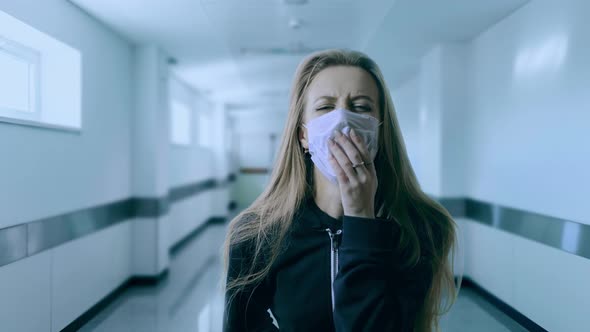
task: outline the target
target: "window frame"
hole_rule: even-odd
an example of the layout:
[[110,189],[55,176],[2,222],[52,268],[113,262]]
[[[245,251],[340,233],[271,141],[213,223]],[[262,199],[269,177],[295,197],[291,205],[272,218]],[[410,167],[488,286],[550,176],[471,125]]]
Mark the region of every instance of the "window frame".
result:
[[[5,103],[0,109],[0,125],[9,124],[67,132],[80,135],[84,127],[83,92],[83,64],[81,51],[43,31],[0,10],[0,25],[6,28],[0,35],[0,53],[4,56],[14,59],[28,66],[28,91],[21,90],[28,100],[27,109],[15,109],[8,106],[19,106],[24,105],[24,98],[17,101],[22,105],[12,105]],[[11,84],[12,76],[8,75],[7,83]],[[67,82],[62,85],[58,81]],[[25,79],[23,74],[21,82]]]
[[41,67],[41,56],[40,52],[12,40],[7,39],[0,35],[0,54],[13,58],[28,65],[28,98],[29,110],[22,110],[3,107],[0,103],[0,120],[8,122],[32,122],[42,124],[41,119],[41,81],[40,77]]
[[[169,120],[170,122],[169,131],[170,129],[169,140],[170,144],[174,146],[179,147],[188,148],[192,146],[194,142],[194,130],[193,126],[194,114],[195,110],[184,102],[179,99],[174,98],[170,98],[169,104],[170,116]],[[188,113],[188,120],[187,124],[188,130],[188,142],[179,142],[174,140],[174,128],[173,127],[174,123],[173,119],[175,110],[175,104],[176,104],[184,108]]]

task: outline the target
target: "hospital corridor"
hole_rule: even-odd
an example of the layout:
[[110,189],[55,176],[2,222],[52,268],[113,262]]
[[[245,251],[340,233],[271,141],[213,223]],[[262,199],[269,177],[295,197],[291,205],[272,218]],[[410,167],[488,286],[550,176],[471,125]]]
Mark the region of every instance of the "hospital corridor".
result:
[[0,0],[0,332],[212,332],[297,331],[590,332],[590,2],[585,0],[446,0]]

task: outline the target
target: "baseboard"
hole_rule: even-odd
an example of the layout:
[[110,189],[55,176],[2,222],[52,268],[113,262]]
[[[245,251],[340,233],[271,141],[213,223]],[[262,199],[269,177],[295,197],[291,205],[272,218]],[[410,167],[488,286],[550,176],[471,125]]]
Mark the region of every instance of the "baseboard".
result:
[[113,301],[127,290],[127,289],[135,286],[140,287],[148,287],[155,286],[167,279],[168,273],[168,269],[166,269],[159,274],[154,276],[132,276],[122,283],[114,290],[107,295],[97,303],[63,329],[60,331],[63,332],[78,331],[80,328],[93,318],[101,311],[110,305]]
[[[61,332],[74,332],[80,329],[102,311],[111,304],[128,289],[132,287],[153,287],[159,285],[168,278],[169,270],[166,269],[159,274],[153,276],[135,275],[130,277],[86,311],[61,330]],[[212,217],[171,247],[170,254],[176,254],[199,235],[208,227],[212,225],[221,224],[225,223],[226,217]]]
[[484,288],[468,277],[463,277],[461,287],[470,288],[483,298],[494,306],[499,310],[516,322],[529,331],[538,332],[548,332],[546,330],[514,308],[491,293]]
[[196,237],[202,233],[206,228],[212,225],[221,224],[225,223],[226,219],[227,218],[219,216],[211,217],[202,224],[171,246],[169,252],[171,256],[174,256]]
[[168,267],[159,274],[157,275],[135,275],[130,277],[128,281],[130,286],[135,286],[148,287],[155,286],[167,279],[169,272]]
[[82,328],[85,324],[91,320],[100,312],[110,305],[117,298],[121,295],[130,287],[130,283],[132,278],[129,278],[121,284],[98,302],[69,324],[60,331],[63,332],[73,332],[77,331]]

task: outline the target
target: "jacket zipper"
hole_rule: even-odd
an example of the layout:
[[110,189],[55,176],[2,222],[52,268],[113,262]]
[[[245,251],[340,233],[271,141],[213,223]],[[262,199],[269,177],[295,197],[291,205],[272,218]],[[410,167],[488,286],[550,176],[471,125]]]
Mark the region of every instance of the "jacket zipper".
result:
[[339,247],[340,243],[340,237],[343,231],[340,229],[333,233],[329,227],[326,230],[330,238],[331,244],[331,256],[330,254],[331,262],[331,288],[332,310],[334,311],[335,302],[334,293],[334,281],[339,269],[338,254]]

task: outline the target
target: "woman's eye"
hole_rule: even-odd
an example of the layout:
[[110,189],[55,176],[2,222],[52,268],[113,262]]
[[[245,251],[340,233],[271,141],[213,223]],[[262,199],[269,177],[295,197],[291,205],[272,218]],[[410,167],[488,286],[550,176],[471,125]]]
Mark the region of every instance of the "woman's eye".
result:
[[357,110],[364,112],[370,112],[371,110],[372,109],[368,106],[362,105],[356,105],[355,104],[354,109]]
[[318,111],[325,111],[330,109],[333,108],[332,106],[328,105],[324,106],[322,106],[315,109]]

